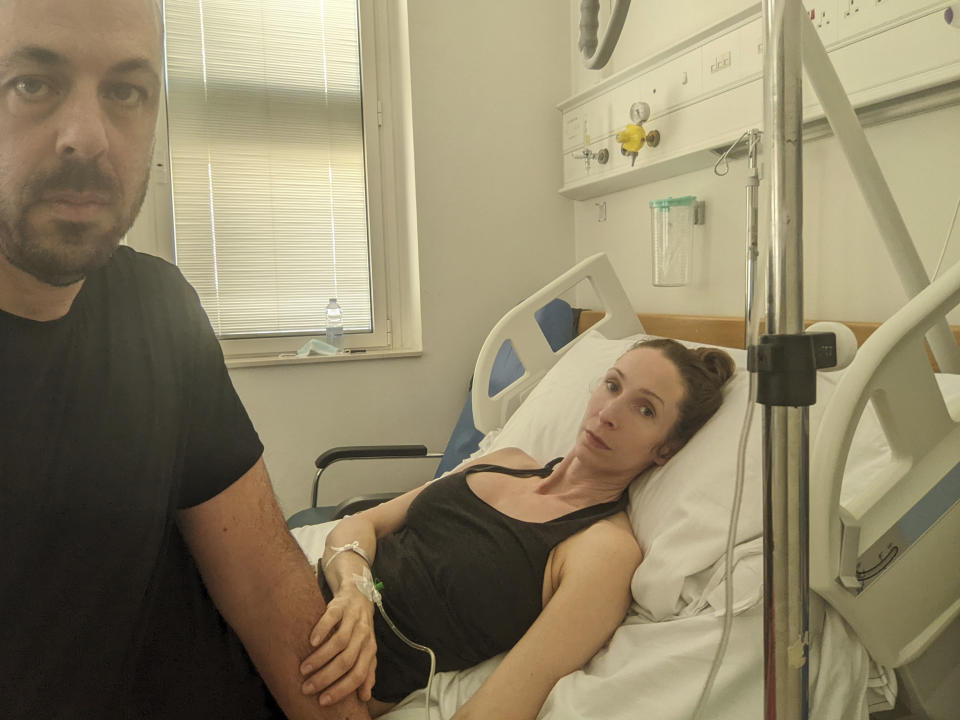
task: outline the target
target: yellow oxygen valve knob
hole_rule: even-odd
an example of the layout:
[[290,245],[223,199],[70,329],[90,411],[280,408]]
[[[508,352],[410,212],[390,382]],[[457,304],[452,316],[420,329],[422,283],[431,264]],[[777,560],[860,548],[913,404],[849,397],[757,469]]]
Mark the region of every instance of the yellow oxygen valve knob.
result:
[[628,124],[625,129],[617,134],[617,142],[621,144],[623,153],[637,153],[645,144],[647,135],[642,126],[634,124]]

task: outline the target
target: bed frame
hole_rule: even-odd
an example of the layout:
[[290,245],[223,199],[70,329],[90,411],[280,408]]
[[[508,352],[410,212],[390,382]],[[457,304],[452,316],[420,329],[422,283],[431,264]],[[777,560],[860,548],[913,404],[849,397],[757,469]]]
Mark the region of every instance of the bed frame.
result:
[[[942,480],[960,472],[960,422],[952,419],[939,392],[923,336],[960,302],[960,268],[957,264],[882,324],[848,323],[862,344],[825,409],[811,459],[810,516],[810,586],[845,617],[875,660],[891,668],[914,660],[960,617],[960,571],[951,563],[937,571],[943,559],[954,557],[960,542],[960,501],[950,504],[934,524],[894,557],[867,583],[858,577],[857,566],[881,545],[903,517],[940,488]],[[472,392],[475,426],[485,433],[502,426],[526,395],[577,339],[555,352],[549,347],[534,318],[535,311],[586,281],[592,285],[601,307],[596,313],[585,313],[580,322],[612,340],[643,332],[729,347],[743,347],[744,321],[730,318],[635,314],[609,260],[602,254],[588,258],[507,313],[489,334],[478,357]],[[867,403],[871,401],[894,455],[890,467],[867,498],[859,498],[853,510],[839,506],[840,490],[852,435]],[[489,376],[498,350],[509,340],[525,369],[522,377],[493,396],[488,396]],[[960,328],[953,327],[954,336],[960,338]]]
[[[594,328],[610,339],[645,332],[655,335],[732,348],[744,348],[745,322],[741,317],[635,313],[607,257],[602,253],[586,259],[508,312],[491,331],[479,353],[474,378],[489,378],[494,362],[502,344],[507,341],[511,343],[525,369],[522,377],[492,397],[483,392],[488,385],[474,381],[472,392],[475,426],[484,433],[501,427],[529,392],[570,346],[553,352],[537,324],[532,314],[554,299],[569,293],[581,282],[588,281],[599,299],[599,309],[582,310],[578,321],[577,334]],[[853,332],[860,347],[880,327],[882,323],[842,321]],[[954,337],[960,344],[960,326],[950,326]],[[934,370],[936,365],[928,346],[927,353]]]

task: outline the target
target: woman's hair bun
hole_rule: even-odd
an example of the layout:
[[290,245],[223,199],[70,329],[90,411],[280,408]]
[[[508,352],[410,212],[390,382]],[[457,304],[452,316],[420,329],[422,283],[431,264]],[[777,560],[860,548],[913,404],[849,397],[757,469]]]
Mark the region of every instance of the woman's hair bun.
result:
[[704,347],[693,348],[693,351],[699,358],[703,364],[704,368],[715,375],[718,382],[722,385],[734,374],[736,367],[732,358],[725,352],[716,348]]

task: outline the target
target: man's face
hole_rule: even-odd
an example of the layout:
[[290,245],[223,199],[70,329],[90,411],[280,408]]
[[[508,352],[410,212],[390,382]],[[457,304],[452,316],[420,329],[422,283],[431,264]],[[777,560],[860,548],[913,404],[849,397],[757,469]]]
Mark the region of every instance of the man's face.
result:
[[0,254],[11,264],[52,286],[72,285],[108,260],[138,213],[146,192],[160,90],[161,54],[159,15],[153,0],[0,0]]

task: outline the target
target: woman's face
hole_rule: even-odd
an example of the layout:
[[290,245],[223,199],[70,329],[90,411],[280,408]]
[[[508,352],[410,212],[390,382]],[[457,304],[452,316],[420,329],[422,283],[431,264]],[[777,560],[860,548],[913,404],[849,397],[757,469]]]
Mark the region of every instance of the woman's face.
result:
[[681,377],[675,365],[658,350],[641,347],[628,352],[607,372],[598,388],[592,393],[578,436],[576,450],[581,461],[588,461],[604,471],[635,475],[653,464],[664,464],[673,451],[663,445],[677,419],[684,389]]

